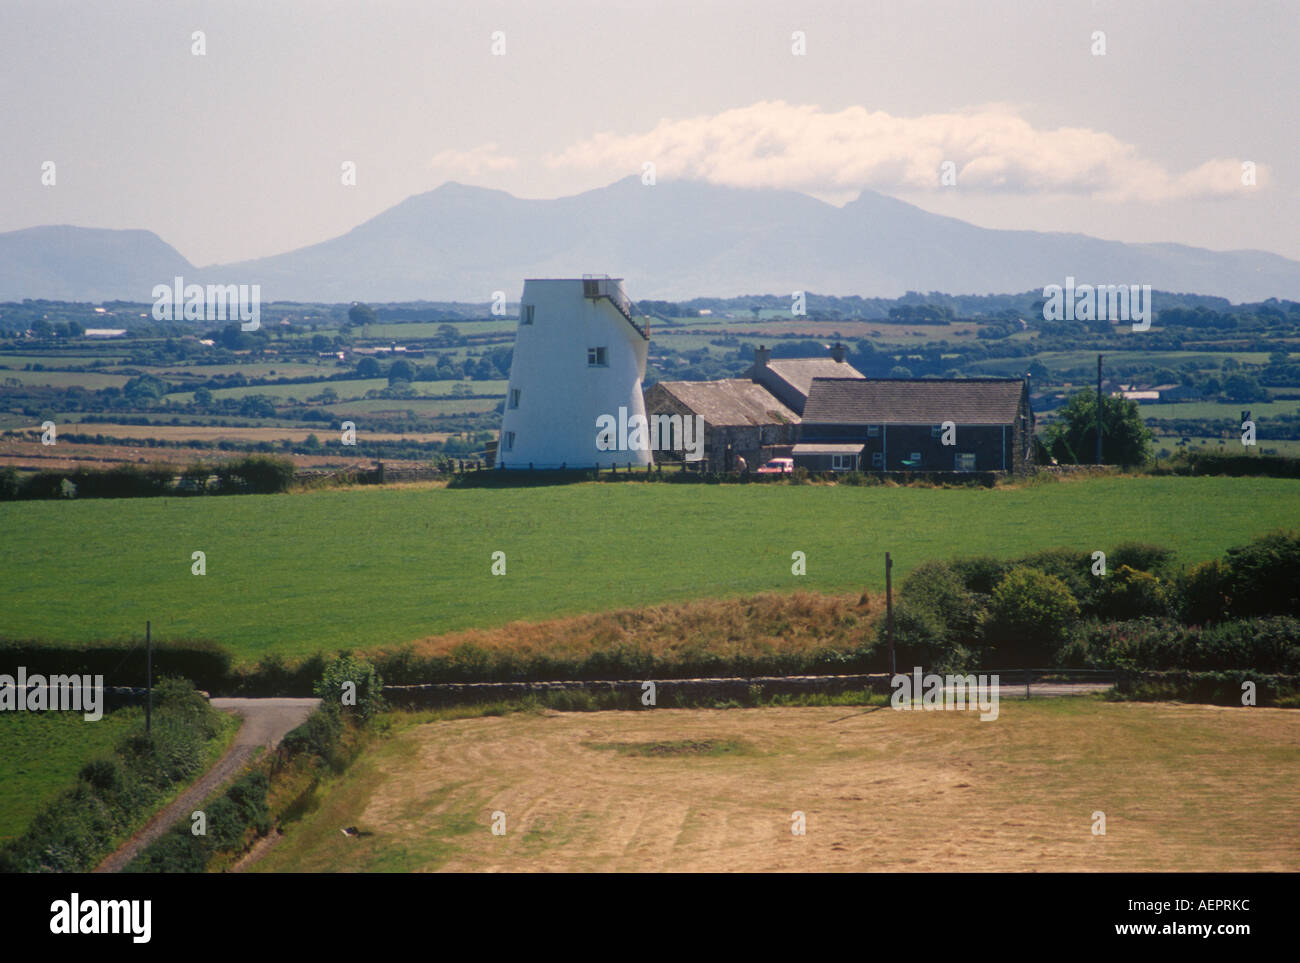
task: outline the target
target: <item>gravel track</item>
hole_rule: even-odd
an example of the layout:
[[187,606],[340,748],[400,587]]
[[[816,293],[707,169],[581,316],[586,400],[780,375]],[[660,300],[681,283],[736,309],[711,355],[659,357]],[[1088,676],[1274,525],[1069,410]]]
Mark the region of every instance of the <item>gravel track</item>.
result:
[[237,775],[262,747],[274,748],[287,733],[302,723],[317,706],[319,700],[304,698],[215,698],[210,701],[214,708],[242,716],[243,722],[233,744],[213,766],[169,805],[154,816],[141,830],[109,856],[94,870],[97,874],[119,872],[150,844],[159,838],[179,819],[187,819],[206,798]]

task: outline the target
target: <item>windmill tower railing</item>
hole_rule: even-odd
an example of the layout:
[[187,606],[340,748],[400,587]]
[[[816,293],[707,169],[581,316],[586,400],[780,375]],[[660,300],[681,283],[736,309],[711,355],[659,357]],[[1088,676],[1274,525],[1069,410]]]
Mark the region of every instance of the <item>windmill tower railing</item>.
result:
[[646,341],[650,341],[650,325],[648,317],[644,317],[641,324],[636,320],[637,310],[633,302],[627,298],[618,280],[606,275],[589,275],[583,275],[583,289],[584,297],[594,299],[606,298]]

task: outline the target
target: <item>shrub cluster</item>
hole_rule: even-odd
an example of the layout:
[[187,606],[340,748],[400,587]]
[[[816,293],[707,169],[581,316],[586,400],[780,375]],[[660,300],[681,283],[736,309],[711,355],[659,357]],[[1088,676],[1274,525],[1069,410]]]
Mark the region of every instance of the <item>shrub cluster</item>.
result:
[[167,833],[151,844],[125,868],[126,872],[152,873],[181,872],[202,873],[216,854],[240,849],[250,829],[255,835],[264,835],[270,831],[270,817],[267,802],[269,783],[265,773],[257,770],[247,773],[230,786],[224,793],[204,806],[205,832],[196,836],[192,820],[181,819]]
[[1300,618],[1275,616],[1228,621],[1210,626],[1185,625],[1173,619],[1150,619],[1105,623],[1093,622],[1080,627],[1060,653],[1061,664],[1072,667],[1113,668],[1139,670],[1182,669],[1198,671],[1222,671],[1236,669],[1253,669],[1269,673],[1300,674]]
[[1207,475],[1241,477],[1248,476],[1290,478],[1300,478],[1300,458],[1277,455],[1249,454],[1235,454],[1188,451],[1182,452],[1150,469],[1150,475]]
[[[1300,614],[1300,533],[1276,532],[1229,550],[1224,558],[1176,571],[1171,550],[1156,546],[1127,542],[1108,552],[1104,576],[1089,552],[1061,548],[1037,552],[1013,561],[980,557],[922,564],[903,582],[895,609],[895,642],[898,664],[934,667],[1053,665],[1112,667],[1296,671],[1286,640],[1297,638],[1295,616]],[[885,639],[886,626],[878,626],[877,643]]]
[[[210,465],[199,463],[179,468],[171,465],[119,465],[104,469],[46,470],[22,477],[11,467],[0,468],[0,500],[153,497],[166,495],[276,493],[288,490],[294,479],[295,467],[289,459],[260,455],[251,455]],[[216,484],[208,484],[212,476],[216,476]]]

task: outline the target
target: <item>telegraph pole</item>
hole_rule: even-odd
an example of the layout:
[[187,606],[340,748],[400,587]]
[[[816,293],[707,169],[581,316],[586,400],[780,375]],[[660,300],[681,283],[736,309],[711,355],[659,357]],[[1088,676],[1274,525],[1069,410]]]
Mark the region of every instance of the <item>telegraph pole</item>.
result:
[[147,668],[147,692],[146,715],[146,732],[149,733],[151,729],[152,695],[152,656],[151,633],[151,622],[147,621],[146,626]]
[[892,579],[891,575],[892,565],[892,560],[889,552],[885,552],[886,589],[887,613],[887,631],[891,676],[896,674],[894,639],[894,624],[892,608]]
[[1102,409],[1103,405],[1102,388],[1102,363],[1103,355],[1099,353],[1098,358],[1097,389],[1096,443],[1095,464],[1102,465]]

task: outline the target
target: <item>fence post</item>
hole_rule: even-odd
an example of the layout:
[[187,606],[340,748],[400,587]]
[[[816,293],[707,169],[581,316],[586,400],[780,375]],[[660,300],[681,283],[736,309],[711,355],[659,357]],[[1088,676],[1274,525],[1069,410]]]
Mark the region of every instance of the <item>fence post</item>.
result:
[[152,654],[151,631],[151,621],[146,621],[147,670],[147,692],[146,715],[146,733],[151,732],[152,698]]
[[887,609],[887,631],[889,650],[891,676],[896,674],[894,639],[894,623],[892,607],[892,560],[889,552],[885,552],[885,558]]

